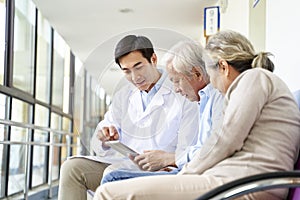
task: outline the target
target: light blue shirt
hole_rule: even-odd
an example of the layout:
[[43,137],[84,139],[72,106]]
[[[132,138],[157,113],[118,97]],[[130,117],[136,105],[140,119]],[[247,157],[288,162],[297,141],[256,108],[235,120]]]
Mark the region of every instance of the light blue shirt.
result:
[[184,156],[177,160],[176,159],[176,164],[180,170],[183,165],[190,161],[194,156],[197,150],[201,148],[206,139],[210,136],[213,131],[218,131],[221,127],[223,119],[223,97],[219,91],[213,88],[211,84],[208,84],[207,86],[198,92],[200,97],[200,101],[198,102],[199,106],[199,117],[200,115],[199,124],[199,131],[198,135],[197,142],[194,146],[190,146],[185,157]]
[[144,112],[145,110],[151,101],[152,99],[160,88],[163,82],[166,77],[165,73],[161,70],[157,70],[162,74],[160,78],[157,82],[151,89],[149,92],[144,91],[140,91],[143,104],[143,106]]

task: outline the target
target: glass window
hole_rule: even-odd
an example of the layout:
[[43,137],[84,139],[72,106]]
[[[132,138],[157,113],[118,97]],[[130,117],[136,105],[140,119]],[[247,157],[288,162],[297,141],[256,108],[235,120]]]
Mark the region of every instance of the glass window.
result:
[[6,8],[5,1],[1,0],[3,1],[0,0],[0,82],[1,86],[3,84],[4,74],[4,64],[5,46],[5,30],[6,12]]
[[[0,198],[5,196],[5,178],[7,154],[7,145],[0,144]],[[6,109],[7,101],[8,97],[7,96],[0,93],[0,119],[6,119]],[[8,137],[7,132],[7,127],[1,124],[0,125],[0,141],[7,141]]]
[[[52,168],[51,180],[57,180],[59,177],[59,162],[60,156],[59,158],[60,153],[60,149],[59,146],[53,146],[52,154],[53,156],[51,164]],[[57,130],[61,130],[62,117],[54,113],[51,113],[51,128]],[[52,133],[52,139],[50,139],[50,141],[52,140],[52,143],[60,143],[60,135],[58,134]]]
[[31,121],[31,116],[32,116],[31,112],[32,106],[29,104],[18,99],[13,98],[12,101],[12,107],[11,120],[14,121],[24,123],[30,123]]
[[[52,100],[52,104],[59,107],[59,108],[63,109],[64,99],[63,101],[65,88],[66,86],[68,89],[69,83],[65,86],[66,82],[69,82],[64,78],[69,76],[69,72],[65,75],[66,70],[70,71],[70,49],[61,37],[57,32],[54,32],[54,42],[53,63],[53,83]],[[69,91],[68,93],[65,95],[69,95]]]
[[90,121],[91,109],[91,84],[90,86],[91,81],[91,77],[89,73],[86,73],[86,82],[85,95],[85,99],[84,99],[86,111],[85,114],[86,114],[85,119],[88,123]]
[[67,54],[65,58],[64,73],[64,82],[63,87],[64,85],[64,90],[63,95],[64,93],[63,100],[63,112],[68,113],[69,113],[69,109],[70,91],[70,52],[69,50],[65,53]]
[[40,12],[38,12],[38,22],[37,43],[37,64],[36,71],[37,69],[36,78],[36,98],[47,103],[49,103],[50,89],[50,71],[51,59],[50,61],[51,55],[51,28],[47,20],[42,16]]
[[[15,144],[10,146],[10,153],[9,170],[8,191],[8,195],[10,195],[21,191],[24,189],[25,181],[25,172],[26,146],[21,144]],[[31,118],[30,119],[31,114],[32,106],[27,103],[21,101],[13,98],[12,101],[12,116],[10,120],[22,123],[29,123]],[[29,138],[29,130],[25,128],[16,127],[12,126],[11,129],[11,141],[20,142],[27,142]]]
[[[4,197],[5,193],[5,186],[6,188],[5,179],[6,179],[5,177],[7,169],[6,167],[7,161],[7,151],[8,145],[6,145],[0,144],[0,198]],[[7,129],[8,127],[4,125],[0,124],[0,141],[7,141]]]
[[[35,145],[33,147],[33,158],[32,179],[32,187],[37,186],[46,183],[47,171],[47,146],[43,146]],[[48,127],[49,110],[47,108],[37,104],[35,108],[35,125],[39,126]],[[44,143],[48,142],[48,132],[37,130],[35,130],[34,135],[34,142]]]
[[[63,163],[70,154],[70,150],[69,146],[62,146],[61,153],[61,163]],[[71,120],[69,118],[63,117],[63,130],[70,133],[71,131]],[[62,138],[62,144],[66,145],[70,145],[70,139],[71,139],[69,135],[64,135]]]
[[14,56],[13,64],[14,62],[13,71],[13,86],[31,94],[33,94],[33,86],[34,64],[34,49],[35,27],[35,7],[33,3],[29,0],[15,0],[15,4],[16,10],[15,8],[14,24]]
[[106,113],[105,104],[105,100],[106,94],[104,89],[102,88],[99,89],[100,105],[100,119],[101,121],[104,117],[105,111]]
[[99,89],[100,89],[99,85],[95,79],[92,79],[92,96],[91,111],[93,122],[95,125],[96,126],[100,120],[100,98]]
[[7,101],[8,97],[7,96],[0,93],[0,119],[6,119],[7,113],[6,114]]

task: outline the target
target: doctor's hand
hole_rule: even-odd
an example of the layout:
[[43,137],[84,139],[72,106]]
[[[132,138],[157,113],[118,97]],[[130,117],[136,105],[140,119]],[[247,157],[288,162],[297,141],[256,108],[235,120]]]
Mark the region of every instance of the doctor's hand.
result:
[[141,170],[150,171],[157,171],[162,169],[168,166],[176,166],[175,161],[175,155],[176,154],[167,152],[160,150],[148,150],[144,151],[144,154],[141,154],[134,157],[130,157],[130,158],[134,163],[138,165]]
[[102,127],[102,129],[98,130],[97,137],[102,143],[102,145],[104,148],[108,148],[110,147],[105,144],[106,141],[118,140],[119,139],[119,135],[117,130],[114,126],[111,126],[107,127]]

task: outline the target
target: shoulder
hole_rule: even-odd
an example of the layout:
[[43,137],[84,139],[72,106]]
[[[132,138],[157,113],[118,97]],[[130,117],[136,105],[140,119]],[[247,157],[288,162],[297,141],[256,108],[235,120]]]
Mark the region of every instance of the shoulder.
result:
[[245,79],[249,78],[249,79],[257,77],[261,77],[263,79],[270,79],[276,76],[277,75],[275,75],[271,72],[265,69],[259,68],[255,68],[247,70],[245,72],[241,73],[239,77],[237,78],[241,79]]
[[113,101],[111,102],[121,101],[125,101],[123,100],[128,99],[135,93],[140,91],[135,87],[135,86],[128,82],[126,82],[117,88],[115,90],[112,97],[113,97]]
[[253,89],[265,87],[272,87],[273,84],[274,86],[274,82],[277,82],[279,78],[276,75],[269,71],[261,68],[255,68],[253,69],[249,69],[242,73],[235,79],[230,87],[231,90],[235,89],[236,87],[243,88],[247,88],[249,89],[253,88]]

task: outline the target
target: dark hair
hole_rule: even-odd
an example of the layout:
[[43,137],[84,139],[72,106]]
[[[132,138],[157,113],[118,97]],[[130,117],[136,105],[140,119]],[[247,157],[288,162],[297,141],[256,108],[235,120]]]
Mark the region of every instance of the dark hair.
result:
[[151,64],[151,58],[154,52],[153,46],[151,42],[147,37],[143,36],[128,35],[121,39],[116,46],[115,51],[115,61],[120,67],[119,59],[124,56],[125,56],[134,51],[140,51],[144,58],[145,57]]

